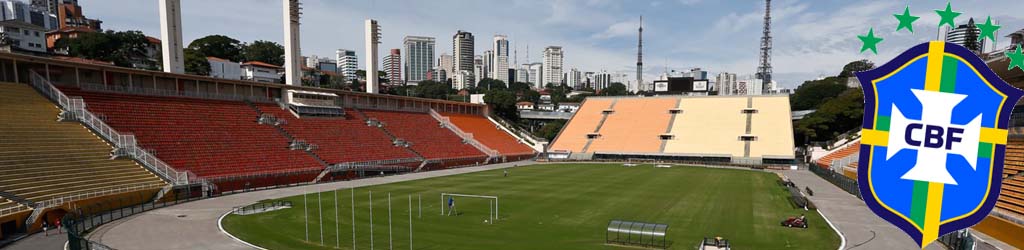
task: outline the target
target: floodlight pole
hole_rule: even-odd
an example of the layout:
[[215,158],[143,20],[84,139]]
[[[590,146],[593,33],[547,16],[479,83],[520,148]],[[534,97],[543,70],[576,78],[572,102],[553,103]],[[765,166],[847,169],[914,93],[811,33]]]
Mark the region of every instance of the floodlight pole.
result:
[[413,248],[413,239],[412,222],[411,199],[411,195],[409,195],[408,198],[409,203],[408,204],[409,228],[409,234],[410,246],[410,250],[414,249]]
[[370,219],[370,244],[371,250],[374,249],[373,234],[373,221],[372,202],[372,190],[368,191],[369,195],[369,203]]
[[355,218],[354,197],[354,187],[350,187],[350,191],[351,207],[350,211],[351,211],[352,218],[351,223],[352,221],[352,240],[353,248],[351,249],[355,250],[356,248],[356,223]]
[[339,225],[340,221],[338,206],[337,189],[335,189],[334,192],[335,217],[336,227],[336,247],[340,249],[340,229]]
[[393,250],[392,231],[392,219],[391,200],[391,194],[389,191],[388,196],[388,210],[389,214],[388,218],[389,226],[389,250]]
[[322,201],[321,197],[322,197],[321,187],[318,187],[318,215],[319,217],[318,221],[320,225],[320,242],[323,247],[324,244],[323,232],[322,213]]
[[309,239],[308,219],[308,210],[307,193],[304,193],[304,200],[303,204],[304,210],[304,218],[305,224],[304,222],[305,230],[305,239],[308,243]]

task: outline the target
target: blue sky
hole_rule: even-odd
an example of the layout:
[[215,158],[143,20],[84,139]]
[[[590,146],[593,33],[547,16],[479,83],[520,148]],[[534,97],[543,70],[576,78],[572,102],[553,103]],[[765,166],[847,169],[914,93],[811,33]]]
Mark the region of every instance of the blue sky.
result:
[[[332,56],[337,48],[357,50],[363,68],[363,21],[368,18],[377,19],[382,26],[381,56],[390,48],[400,48],[402,39],[406,34],[437,37],[437,56],[444,52],[451,54],[451,37],[458,30],[468,30],[476,36],[477,54],[490,48],[493,34],[507,34],[514,48],[518,48],[519,64],[525,63],[528,43],[530,61],[540,61],[543,47],[551,45],[564,46],[566,67],[586,71],[635,72],[636,50],[636,30],[640,15],[644,16],[645,79],[651,79],[668,69],[684,70],[694,67],[702,67],[712,75],[722,72],[752,74],[756,69],[764,1],[751,0],[729,1],[694,0],[431,0],[427,1],[373,0],[303,0],[302,51],[304,55]],[[867,58],[880,65],[911,45],[935,39],[939,19],[933,10],[945,8],[945,1],[851,1],[831,0],[811,1],[775,0],[772,7],[774,44],[773,65],[776,79],[784,87],[794,87],[806,80],[837,73],[846,62]],[[196,38],[211,34],[227,35],[245,42],[256,40],[283,41],[280,0],[182,0],[185,44]],[[104,20],[104,28],[118,30],[140,30],[151,36],[160,37],[157,0],[80,0],[86,15]],[[964,13],[956,21],[963,24],[970,17],[981,19],[990,16],[1001,25],[998,48],[1006,46],[1005,34],[1024,28],[1024,2],[1017,0],[952,1],[953,10]],[[879,55],[858,52],[861,44],[855,35],[865,34],[870,26],[885,40],[879,46]],[[894,32],[898,22],[891,14],[900,13],[908,4],[913,15],[922,17],[914,24],[916,33]]]

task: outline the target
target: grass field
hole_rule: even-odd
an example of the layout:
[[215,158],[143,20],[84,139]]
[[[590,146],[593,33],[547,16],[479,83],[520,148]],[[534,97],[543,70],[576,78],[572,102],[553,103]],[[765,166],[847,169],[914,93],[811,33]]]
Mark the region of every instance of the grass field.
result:
[[[704,236],[721,236],[729,239],[735,249],[836,249],[840,240],[816,212],[793,208],[788,201],[788,193],[777,183],[778,177],[771,173],[740,170],[691,167],[655,168],[651,166],[624,167],[619,164],[566,164],[518,167],[511,170],[509,177],[502,177],[502,170],[488,171],[355,189],[356,243],[358,249],[370,249],[369,208],[368,190],[373,192],[373,229],[374,249],[387,249],[389,238],[387,192],[392,194],[393,249],[409,249],[409,195],[412,195],[413,249],[630,249],[605,244],[605,229],[609,220],[617,219],[669,224],[668,236],[672,249],[694,249]],[[322,192],[324,247],[320,245],[320,227],[315,193],[308,196],[310,242],[305,241],[302,196],[285,198],[295,203],[293,208],[246,216],[230,215],[222,222],[225,229],[245,241],[270,249],[334,249],[339,240],[342,249],[352,249],[352,214],[350,190],[338,190],[340,229],[335,231],[334,191]],[[456,198],[459,216],[440,216],[441,192],[500,196],[500,220],[492,225],[482,223],[489,215],[488,199]],[[808,229],[785,228],[778,225],[782,219],[805,213],[810,223]],[[422,218],[418,218],[417,196],[422,196]]]

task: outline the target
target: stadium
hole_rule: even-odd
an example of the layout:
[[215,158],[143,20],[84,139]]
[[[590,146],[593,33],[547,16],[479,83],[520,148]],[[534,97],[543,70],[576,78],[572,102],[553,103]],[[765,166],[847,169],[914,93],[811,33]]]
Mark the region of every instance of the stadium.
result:
[[[484,105],[220,79],[119,68],[112,66],[0,53],[4,110],[2,233],[6,240],[40,232],[44,223],[66,225],[69,249],[354,249],[376,247],[423,249],[577,249],[646,247],[684,249],[721,243],[730,247],[762,249],[833,249],[859,244],[871,249],[912,249],[914,242],[872,215],[857,197],[852,160],[860,137],[836,141],[827,151],[811,152],[809,169],[796,166],[788,96],[675,97],[589,97],[543,154],[532,141],[490,117]],[[1020,157],[1014,157],[1022,141],[1011,136],[1003,194],[992,216],[974,229],[974,238],[988,246],[1018,245],[1020,204]],[[807,216],[795,229],[785,223],[794,216]],[[296,93],[293,104],[279,102],[281,94]],[[458,206],[446,205],[447,199],[458,200]]]
[[[793,107],[793,95],[689,95],[677,93],[586,97],[549,142],[521,124],[501,117],[497,108],[486,104],[385,94],[298,85],[230,79],[130,68],[88,59],[0,52],[0,249],[660,249],[921,249],[914,240],[873,213],[863,200],[857,180],[862,131],[857,129],[831,135],[826,142],[799,141],[794,128],[801,115]],[[967,249],[1004,250],[1024,248],[1024,122],[1024,110],[1016,109],[1011,117],[1000,196],[992,213],[974,227],[944,235],[923,249]],[[1006,82],[1024,89],[1024,71],[1005,70],[1010,61],[1004,56],[985,61]],[[298,1],[285,1],[286,39],[298,40]],[[298,46],[289,44],[284,81],[294,83]],[[367,19],[368,33],[379,32],[376,22]],[[376,36],[368,36],[368,50],[376,50]],[[380,87],[371,76],[366,86]]]

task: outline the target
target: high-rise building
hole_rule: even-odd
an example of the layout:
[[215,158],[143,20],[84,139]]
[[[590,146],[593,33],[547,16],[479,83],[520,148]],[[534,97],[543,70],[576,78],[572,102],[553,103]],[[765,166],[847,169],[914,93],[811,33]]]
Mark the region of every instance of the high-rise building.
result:
[[486,50],[483,54],[482,59],[483,63],[482,70],[484,75],[479,79],[490,78],[492,79],[496,76],[494,76],[492,71],[494,67],[494,54],[492,50]]
[[528,82],[534,85],[534,88],[538,89],[542,89],[544,86],[541,84],[543,75],[543,63],[531,63],[526,65],[528,73]]
[[[438,58],[437,61],[436,66],[441,69],[446,71],[447,72],[453,72],[454,66],[453,56],[446,53],[442,53]],[[453,77],[453,75],[448,75],[449,78]]]
[[386,73],[389,80],[389,85],[404,85],[402,76],[401,75],[402,70],[401,63],[401,54],[400,49],[394,48],[396,49],[391,49],[389,54],[384,58],[383,64],[383,68]]
[[482,56],[478,55],[476,55],[473,60],[474,64],[473,69],[473,77],[472,81],[474,85],[479,82],[480,78],[481,80],[484,75],[483,65],[484,67],[484,65]]
[[515,81],[518,82],[530,83],[529,70],[528,64],[521,64],[516,70]]
[[470,71],[463,70],[463,71],[458,72],[451,74],[452,82],[452,87],[457,90],[461,90],[469,87],[474,84],[472,82],[473,79]]
[[609,87],[612,82],[612,75],[605,71],[604,71],[594,74],[593,79],[593,86],[595,90],[599,91]]
[[977,54],[979,54],[984,51],[985,45],[983,41],[979,41],[980,30],[976,25],[974,20],[971,17],[966,24],[959,25],[955,28],[950,29],[949,26],[945,26],[946,35],[945,36],[945,41],[951,43],[963,46]]
[[61,26],[58,21],[56,13],[42,8],[35,8],[24,2],[17,0],[2,0],[0,3],[0,21],[13,20],[17,20],[27,24],[30,24],[38,26],[48,31],[57,29]]
[[415,85],[421,81],[427,80],[427,75],[434,67],[434,58],[435,38],[431,37],[413,36],[407,36],[404,38],[405,58],[405,76],[406,84]]
[[358,58],[355,51],[342,49],[338,49],[336,52],[336,57],[337,67],[339,72],[347,81],[351,81],[353,79],[357,79],[356,73],[358,69]]
[[494,79],[499,80],[508,84],[510,80],[508,72],[509,66],[509,42],[506,36],[502,35],[495,35],[493,45],[494,59],[493,66],[491,75],[492,75]]
[[582,72],[576,68],[571,68],[566,74],[566,82],[567,86],[569,86],[575,89],[580,89],[584,88],[583,83]]
[[57,9],[56,16],[59,23],[59,28],[74,27],[86,27],[93,30],[101,30],[102,21],[95,19],[86,18],[83,13],[81,6],[78,5],[77,1],[64,1],[62,0]]
[[722,72],[717,75],[716,80],[715,90],[717,90],[719,95],[736,95],[736,87],[737,81],[736,74],[732,73]]
[[475,49],[474,44],[475,38],[472,33],[460,30],[453,36],[453,56],[454,56],[452,64],[449,69],[450,75],[455,75],[451,72],[456,72],[469,71],[470,73],[474,73],[474,67]]
[[540,86],[545,87],[548,83],[555,85],[561,84],[563,80],[562,78],[563,74],[562,70],[564,54],[561,46],[549,46],[545,48],[543,55],[543,69],[541,82]]

